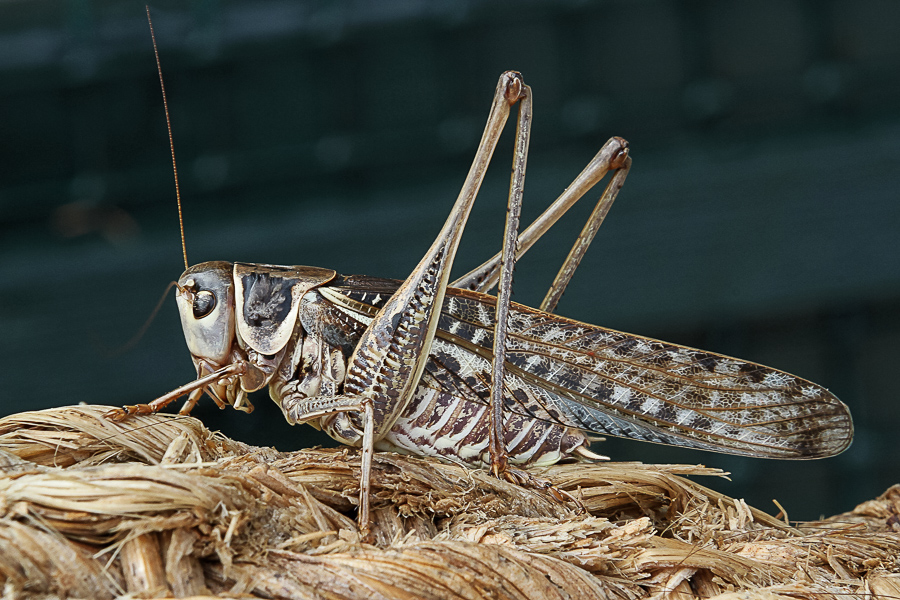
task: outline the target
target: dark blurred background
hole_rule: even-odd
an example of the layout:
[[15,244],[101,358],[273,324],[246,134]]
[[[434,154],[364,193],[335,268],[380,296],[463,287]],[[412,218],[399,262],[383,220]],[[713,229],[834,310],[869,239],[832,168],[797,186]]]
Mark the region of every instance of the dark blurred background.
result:
[[[527,223],[571,181],[611,134],[629,139],[635,168],[558,310],[561,314],[601,325],[747,358],[797,374],[829,387],[852,408],[858,434],[851,449],[835,459],[801,463],[745,459],[615,441],[599,449],[620,460],[704,463],[731,471],[733,481],[703,482],[774,513],[773,497],[797,520],[848,510],[899,480],[896,373],[900,362],[900,54],[900,3],[889,0],[636,1],[632,2],[400,0],[377,2],[199,1],[151,5],[166,83],[185,208],[188,254],[192,263],[216,259],[332,267],[341,272],[404,278],[440,228],[465,176],[502,70],[519,69],[534,90],[535,114],[525,198]],[[0,350],[3,413],[83,402],[111,404],[146,402],[194,377],[171,297],[140,343],[126,353],[112,354],[139,329],[165,288],[183,270],[165,119],[143,4],[129,2],[39,1],[3,3],[0,9]],[[310,427],[290,428],[264,393],[251,417],[204,402],[195,414],[234,438],[287,450],[322,441]],[[459,274],[499,250],[511,156],[507,139],[476,205],[457,262]],[[536,306],[595,199],[594,195],[519,264],[515,300]]]

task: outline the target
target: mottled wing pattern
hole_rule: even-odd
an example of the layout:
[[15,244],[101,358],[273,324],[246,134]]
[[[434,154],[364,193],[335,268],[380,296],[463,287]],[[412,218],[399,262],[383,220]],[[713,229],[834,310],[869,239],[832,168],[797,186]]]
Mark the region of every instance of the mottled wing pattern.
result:
[[[847,407],[823,387],[789,374],[751,362],[590,325],[514,304],[511,312],[507,350],[506,408],[518,414],[602,434],[747,456],[800,459],[828,456],[844,451],[852,438],[852,423]],[[442,391],[483,403],[489,398],[495,298],[480,293],[451,289],[447,292],[427,371],[426,385],[439,385]],[[337,288],[350,299],[364,305],[377,305],[397,284],[387,279],[347,278]]]

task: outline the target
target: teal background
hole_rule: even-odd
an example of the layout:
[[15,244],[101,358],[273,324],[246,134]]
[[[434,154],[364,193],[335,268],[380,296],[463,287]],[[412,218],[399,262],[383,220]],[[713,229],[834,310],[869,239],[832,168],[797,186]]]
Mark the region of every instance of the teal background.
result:
[[[900,480],[896,375],[900,364],[900,36],[900,4],[887,0],[807,0],[586,2],[581,0],[321,2],[255,1],[162,2],[151,6],[167,88],[184,203],[189,258],[313,265],[400,279],[411,270],[440,227],[467,172],[500,72],[518,69],[534,90],[535,116],[525,196],[527,222],[564,188],[611,134],[631,141],[633,172],[558,310],[571,318],[762,362],[816,381],[834,391],[852,410],[858,433],[852,449],[832,460],[798,463],[735,458],[611,440],[599,449],[620,460],[704,463],[732,471],[732,481],[703,482],[772,512],[776,497],[795,520],[848,510]],[[143,4],[129,2],[35,1],[0,4],[0,399],[3,413],[83,402],[114,404],[145,402],[194,377],[171,297],[140,343],[125,353],[111,354],[138,330],[168,283],[183,271],[165,119]],[[457,258],[458,274],[499,250],[511,156],[509,139],[498,151]],[[263,393],[251,417],[203,404],[195,413],[234,438],[287,450],[322,441],[310,427],[290,428]],[[514,300],[537,305],[595,198],[591,198],[520,262]]]

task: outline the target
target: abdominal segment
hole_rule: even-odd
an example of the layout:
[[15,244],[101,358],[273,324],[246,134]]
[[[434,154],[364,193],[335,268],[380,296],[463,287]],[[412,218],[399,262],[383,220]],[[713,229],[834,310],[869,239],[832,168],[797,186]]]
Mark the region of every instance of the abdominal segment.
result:
[[[490,408],[485,404],[474,402],[421,384],[410,404],[386,436],[375,444],[378,449],[418,455],[431,456],[475,466],[490,465],[489,439],[490,427]],[[577,449],[589,443],[584,434],[576,429],[535,419],[505,411],[503,431],[510,462],[516,464],[551,465],[569,456]]]

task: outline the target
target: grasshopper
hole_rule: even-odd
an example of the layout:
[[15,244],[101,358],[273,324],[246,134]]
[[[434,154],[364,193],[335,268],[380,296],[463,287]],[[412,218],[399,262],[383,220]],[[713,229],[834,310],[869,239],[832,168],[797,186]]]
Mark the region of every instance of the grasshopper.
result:
[[[199,378],[146,404],[111,410],[110,419],[157,412],[182,395],[189,396],[180,414],[188,414],[205,392],[220,406],[251,412],[247,393],[266,387],[290,424],[309,423],[340,442],[363,448],[359,519],[363,530],[367,526],[369,477],[374,449],[437,457],[473,465],[489,465],[494,474],[524,483],[531,479],[512,465],[548,465],[563,459],[600,460],[589,448],[592,433],[753,457],[807,459],[837,455],[849,446],[854,431],[848,408],[826,389],[785,372],[742,360],[570,320],[553,314],[558,301],[632,166],[628,143],[612,137],[571,185],[531,226],[517,233],[532,115],[531,91],[518,72],[506,72],[499,79],[487,124],[468,176],[444,226],[413,272],[403,281],[342,275],[328,268],[216,262],[187,267],[176,284],[176,299],[187,344]],[[519,105],[506,228],[501,253],[452,283],[449,275],[462,232],[503,128],[515,104]],[[538,310],[510,302],[514,264],[574,202],[610,173],[603,195]]]

